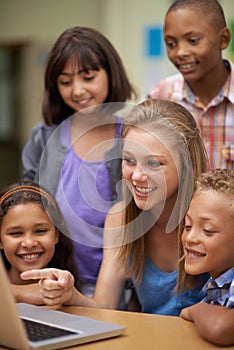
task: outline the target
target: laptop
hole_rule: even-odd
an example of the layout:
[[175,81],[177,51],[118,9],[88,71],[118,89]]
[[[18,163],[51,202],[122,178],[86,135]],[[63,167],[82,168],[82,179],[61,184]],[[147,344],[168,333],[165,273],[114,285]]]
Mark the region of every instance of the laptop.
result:
[[[36,349],[40,350],[59,349],[89,342],[117,336],[122,334],[125,328],[123,326],[109,323],[81,316],[74,315],[55,310],[23,303],[15,303],[14,299],[11,293],[8,277],[0,253],[0,326],[0,345],[11,349],[24,350]],[[32,333],[29,338],[29,331]]]

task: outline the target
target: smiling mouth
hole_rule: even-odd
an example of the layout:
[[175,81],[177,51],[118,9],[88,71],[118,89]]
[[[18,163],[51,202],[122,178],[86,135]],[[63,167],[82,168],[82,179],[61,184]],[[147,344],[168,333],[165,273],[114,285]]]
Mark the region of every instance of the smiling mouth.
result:
[[152,192],[158,188],[156,187],[144,187],[134,186],[139,193],[144,194],[148,194]]
[[186,248],[185,249],[185,257],[202,257],[206,256],[206,254],[198,251],[193,250]]
[[85,106],[90,103],[91,99],[92,98],[88,98],[86,99],[78,100],[74,101],[77,105],[81,106]]
[[180,71],[185,73],[188,72],[189,72],[194,69],[197,65],[197,63],[195,62],[192,63],[180,64],[177,65],[177,66]]
[[25,261],[29,262],[30,261],[34,261],[38,259],[42,254],[43,253],[29,253],[31,254],[27,253],[29,254],[18,254],[19,257]]

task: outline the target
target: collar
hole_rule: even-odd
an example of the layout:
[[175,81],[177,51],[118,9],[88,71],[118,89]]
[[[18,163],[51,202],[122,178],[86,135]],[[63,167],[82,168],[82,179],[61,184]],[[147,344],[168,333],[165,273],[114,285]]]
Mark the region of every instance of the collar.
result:
[[223,92],[223,96],[227,97],[230,101],[230,102],[234,104],[234,65],[231,61],[227,60],[224,60],[224,65],[228,68],[230,72],[228,76],[227,80],[224,86]]
[[[224,85],[221,89],[218,95],[212,99],[207,107],[211,106],[212,105],[216,105],[221,102],[223,98],[227,98],[233,105],[234,103],[234,65],[231,61],[224,59],[223,61],[225,66],[227,67],[230,72]],[[195,102],[198,107],[204,107],[201,101],[195,96],[188,83],[187,83],[184,79],[183,84],[181,91],[181,99],[186,100],[195,104]]]
[[226,283],[231,283],[234,279],[234,267],[231,268],[215,279],[214,280],[211,276],[209,279],[206,283],[204,287],[207,288],[209,282],[214,281],[218,286],[218,287],[222,288]]

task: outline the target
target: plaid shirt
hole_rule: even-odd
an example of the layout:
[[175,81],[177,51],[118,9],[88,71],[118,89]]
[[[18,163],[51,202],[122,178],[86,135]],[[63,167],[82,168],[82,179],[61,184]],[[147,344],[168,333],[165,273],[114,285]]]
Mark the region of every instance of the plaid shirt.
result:
[[154,98],[169,99],[179,103],[189,110],[194,117],[200,130],[210,161],[210,168],[234,168],[234,64],[224,59],[224,64],[228,67],[230,67],[230,73],[224,85],[218,95],[206,106],[201,102],[199,98],[194,95],[188,84],[184,81],[183,76],[179,73],[166,78],[156,85],[148,96]]
[[[214,287],[215,290],[214,295],[216,294],[215,302],[210,302],[214,304],[219,304],[227,307],[228,308],[234,308],[234,267],[233,267],[214,280],[211,278],[208,280],[202,289],[202,292],[206,290],[207,294],[208,294],[208,286],[210,283],[220,288],[220,293],[216,293],[216,288]],[[204,302],[209,302],[208,297],[208,295],[201,301]],[[228,289],[222,288],[226,285],[224,284],[229,284],[229,288]]]

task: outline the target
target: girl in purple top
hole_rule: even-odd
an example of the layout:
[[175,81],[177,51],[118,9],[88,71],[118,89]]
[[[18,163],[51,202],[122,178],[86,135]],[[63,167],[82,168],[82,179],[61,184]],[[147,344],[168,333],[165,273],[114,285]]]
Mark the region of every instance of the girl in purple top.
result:
[[69,233],[74,243],[75,259],[79,269],[83,293],[92,295],[102,258],[102,246],[103,228],[106,215],[110,207],[118,198],[116,187],[121,178],[121,168],[118,143],[121,120],[115,115],[120,108],[134,96],[135,92],[128,79],[120,57],[110,42],[100,33],[95,29],[84,27],[74,27],[63,32],[54,44],[49,55],[44,78],[45,87],[42,110],[43,114],[43,121],[36,125],[22,153],[23,169],[23,179],[38,182],[50,191],[58,203],[66,221]]

